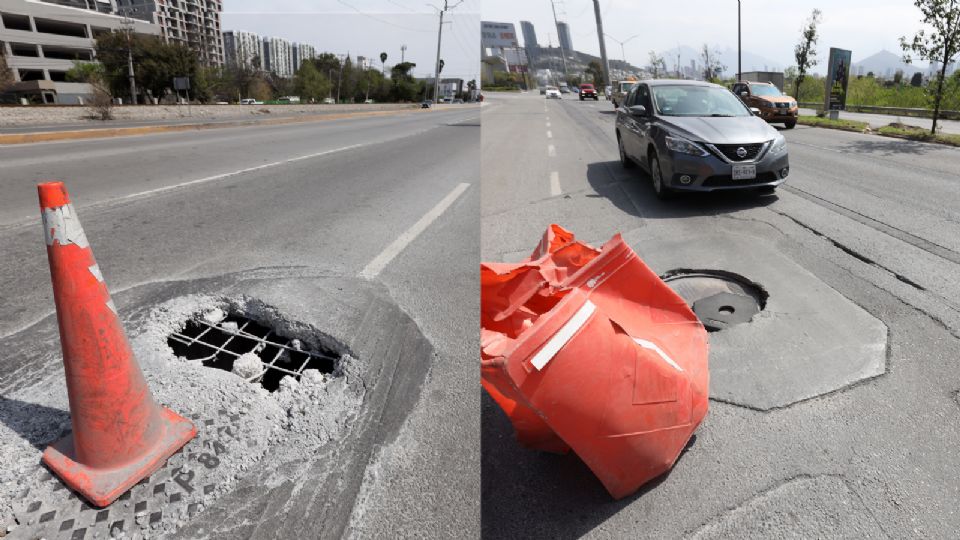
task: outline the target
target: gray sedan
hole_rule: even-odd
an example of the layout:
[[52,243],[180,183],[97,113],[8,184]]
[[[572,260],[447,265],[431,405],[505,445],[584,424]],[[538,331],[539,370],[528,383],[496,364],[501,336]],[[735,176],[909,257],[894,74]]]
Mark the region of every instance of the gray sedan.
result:
[[662,199],[677,191],[711,191],[750,188],[772,193],[789,175],[789,162],[785,139],[779,132],[761,119],[728,90],[718,85],[697,81],[671,80],[651,80],[639,83],[631,89],[617,115],[616,130],[621,162],[628,169],[638,163],[649,172],[655,193]]

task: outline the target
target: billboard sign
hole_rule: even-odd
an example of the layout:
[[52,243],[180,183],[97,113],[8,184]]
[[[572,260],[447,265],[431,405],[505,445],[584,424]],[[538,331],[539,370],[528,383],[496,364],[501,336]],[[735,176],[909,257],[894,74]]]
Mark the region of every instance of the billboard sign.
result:
[[847,94],[852,55],[851,51],[834,48],[830,48],[828,67],[828,71],[826,81],[825,104],[825,110],[844,110]]
[[178,91],[185,90],[190,90],[190,77],[176,77],[173,79],[174,85],[174,89]]
[[519,47],[519,43],[515,27],[513,23],[504,23],[485,21],[481,21],[481,48],[515,48]]

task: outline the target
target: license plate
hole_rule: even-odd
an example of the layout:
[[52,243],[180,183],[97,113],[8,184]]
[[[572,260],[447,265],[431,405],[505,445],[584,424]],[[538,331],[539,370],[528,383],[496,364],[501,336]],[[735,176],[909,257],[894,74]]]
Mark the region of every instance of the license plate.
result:
[[756,178],[756,166],[752,164],[745,165],[733,165],[732,176],[732,180],[748,180]]

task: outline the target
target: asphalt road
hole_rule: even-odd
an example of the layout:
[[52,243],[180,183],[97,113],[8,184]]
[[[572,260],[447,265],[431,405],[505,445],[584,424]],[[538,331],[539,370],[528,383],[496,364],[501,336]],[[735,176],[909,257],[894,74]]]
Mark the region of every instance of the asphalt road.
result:
[[[411,316],[435,350],[427,381],[397,382],[390,393],[402,392],[414,404],[407,418],[389,419],[402,424],[398,431],[372,449],[360,490],[336,519],[350,525],[342,531],[357,537],[478,535],[479,526],[479,437],[475,358],[479,338],[476,333],[480,141],[479,108],[274,126],[234,128],[90,141],[0,147],[0,338],[10,343],[41,339],[34,329],[50,322],[53,305],[34,184],[47,178],[65,181],[121,314],[126,316],[124,298],[164,282],[198,280],[268,267],[374,283],[386,289],[385,297]],[[24,359],[9,348],[3,359],[6,388],[29,394],[29,386],[60,370],[59,361],[43,365],[40,375],[16,378]],[[289,527],[258,531],[257,536],[291,534]],[[290,291],[295,304],[311,302]],[[299,503],[275,501],[281,510]],[[205,534],[223,526],[211,521]],[[309,536],[312,529],[304,528],[295,534]]]
[[[954,537],[960,523],[955,507],[960,491],[954,472],[960,464],[958,419],[960,299],[960,150],[868,135],[801,127],[783,132],[788,141],[792,175],[774,197],[747,193],[687,196],[663,203],[655,199],[645,173],[621,169],[617,154],[612,106],[604,102],[546,101],[541,96],[490,94],[483,110],[482,189],[482,260],[515,262],[529,255],[549,223],[559,223],[595,246],[619,232],[658,274],[677,267],[725,269],[731,266],[769,288],[771,300],[806,296],[807,309],[761,314],[760,321],[783,320],[774,335],[758,322],[739,328],[739,350],[733,350],[727,331],[711,334],[712,392],[724,390],[734,397],[712,398],[706,419],[672,471],[630,497],[614,502],[579,458],[535,453],[516,444],[509,421],[486,395],[482,395],[482,525],[484,538],[595,538]],[[842,309],[887,331],[885,339],[850,333],[848,339],[880,353],[880,375],[839,374],[853,359],[828,333],[847,324],[823,325]],[[761,397],[817,382],[820,386],[808,397],[773,406],[748,405],[758,392],[752,385],[764,377],[779,381],[760,390]],[[758,367],[739,382],[728,380],[717,357],[735,353]]]

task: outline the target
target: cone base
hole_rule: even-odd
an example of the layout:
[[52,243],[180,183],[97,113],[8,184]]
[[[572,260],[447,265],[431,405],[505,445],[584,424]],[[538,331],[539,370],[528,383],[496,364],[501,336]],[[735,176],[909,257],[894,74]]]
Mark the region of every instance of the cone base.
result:
[[134,461],[122,467],[107,469],[95,469],[75,461],[73,437],[72,433],[47,447],[41,460],[69,487],[80,494],[93,505],[101,508],[107,506],[145,477],[149,476],[163,465],[169,457],[175,453],[196,435],[197,430],[193,422],[162,406],[160,428],[163,432],[154,447],[148,452]]

